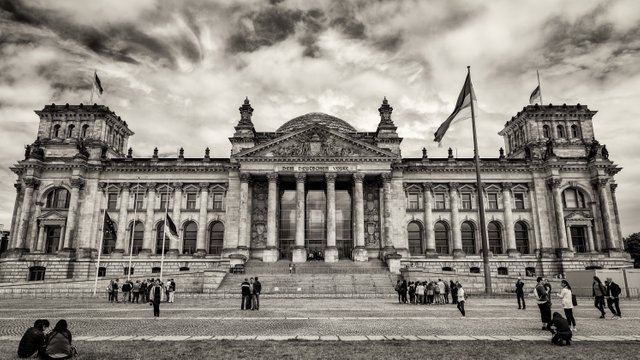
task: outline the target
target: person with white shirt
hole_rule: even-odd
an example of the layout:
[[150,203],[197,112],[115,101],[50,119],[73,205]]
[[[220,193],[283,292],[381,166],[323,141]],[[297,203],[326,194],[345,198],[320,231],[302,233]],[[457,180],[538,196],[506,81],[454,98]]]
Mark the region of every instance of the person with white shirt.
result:
[[573,303],[571,286],[569,284],[566,280],[562,280],[561,285],[562,289],[558,296],[562,298],[562,304],[564,311],[566,317],[568,322],[571,327],[572,331],[576,331],[576,323],[575,319],[573,315]]
[[422,304],[425,291],[425,287],[423,282],[418,282],[416,288],[417,301],[415,302],[418,304]]
[[465,292],[461,284],[458,281],[457,285],[458,291],[457,293],[458,297],[457,309],[461,312],[462,316],[462,318],[465,318],[466,314],[464,307],[465,303]]

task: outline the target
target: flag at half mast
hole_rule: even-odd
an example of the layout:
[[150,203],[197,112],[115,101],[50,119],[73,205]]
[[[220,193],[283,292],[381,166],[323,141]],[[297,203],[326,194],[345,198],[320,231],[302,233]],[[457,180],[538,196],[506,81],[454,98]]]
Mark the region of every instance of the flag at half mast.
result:
[[451,125],[462,120],[466,120],[471,118],[471,111],[472,101],[477,101],[471,81],[470,74],[468,72],[465,82],[457,100],[455,108],[451,114],[440,126],[435,133],[435,137],[434,141],[440,143],[446,132]]
[[164,230],[166,235],[171,239],[178,239],[179,237],[178,235],[176,226],[169,215],[167,213],[166,215],[165,228]]
[[108,213],[108,212],[105,211],[104,224],[103,229],[105,238],[108,235],[115,241],[117,237],[116,232],[115,226],[113,222]]

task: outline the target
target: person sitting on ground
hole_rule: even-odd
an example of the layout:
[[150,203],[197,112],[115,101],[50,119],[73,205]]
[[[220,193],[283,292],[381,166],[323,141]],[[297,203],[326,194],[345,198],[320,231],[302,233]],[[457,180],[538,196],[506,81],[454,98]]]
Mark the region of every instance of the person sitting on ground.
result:
[[72,345],[72,335],[68,328],[67,320],[59,320],[53,330],[47,335],[46,347],[44,351],[43,358],[48,360],[53,359],[69,359],[75,354],[75,349]]
[[17,353],[19,358],[28,358],[37,353],[40,355],[43,350],[46,343],[45,331],[49,326],[49,321],[47,320],[38,319],[34,322],[34,326],[28,329],[24,334],[20,341]]
[[562,317],[560,313],[554,311],[552,320],[550,324],[551,330],[553,335],[552,339],[552,343],[556,345],[571,345],[572,332],[566,319]]

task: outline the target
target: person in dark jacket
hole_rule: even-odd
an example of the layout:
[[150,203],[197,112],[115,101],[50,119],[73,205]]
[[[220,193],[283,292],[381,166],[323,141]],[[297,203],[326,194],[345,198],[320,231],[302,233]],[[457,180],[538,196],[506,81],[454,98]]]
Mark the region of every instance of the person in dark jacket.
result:
[[162,287],[158,278],[150,289],[150,298],[151,304],[153,307],[154,317],[158,318],[160,314],[160,306],[162,295]]
[[115,280],[112,285],[112,301],[118,302],[118,296],[119,286],[119,282],[118,284],[119,279],[115,279]]
[[20,341],[17,353],[19,358],[28,358],[32,356],[36,353],[38,353],[40,357],[46,344],[45,330],[49,327],[49,321],[47,320],[38,319],[35,322],[33,327],[27,329]]
[[604,308],[604,300],[606,293],[606,287],[602,283],[600,279],[596,276],[594,276],[592,286],[592,293],[594,297],[594,306],[599,310],[601,314],[600,319],[604,319],[606,314]]
[[456,284],[452,281],[450,281],[450,289],[452,297],[452,304],[457,305],[458,299],[458,289]]
[[255,277],[255,280],[253,288],[252,304],[252,308],[256,310],[259,310],[260,301],[259,300],[260,295],[261,291],[261,284],[258,279],[258,277]]
[[74,354],[75,350],[72,345],[72,335],[68,328],[67,320],[59,320],[53,330],[47,336],[47,343],[44,351],[43,358],[48,360],[53,359],[70,359]]
[[[518,305],[518,309],[526,309],[526,305],[524,295],[524,283],[521,278],[518,278],[518,279],[515,285],[516,289],[516,293]],[[521,303],[522,301],[522,305],[521,307]]]
[[251,308],[250,302],[251,296],[251,289],[250,284],[246,278],[245,278],[241,285],[241,291],[242,297],[241,310],[250,310]]
[[406,280],[403,280],[403,281],[401,285],[401,299],[403,304],[406,304],[408,300],[407,301],[407,297],[408,285]]
[[605,282],[606,286],[607,305],[610,311],[614,314],[612,318],[620,318],[621,314],[619,304],[619,296],[621,292],[620,286],[615,283],[611,278],[607,278]]
[[552,338],[552,343],[556,345],[571,345],[572,332],[570,328],[567,320],[562,317],[560,313],[554,311],[552,320],[550,324],[551,330],[553,335]]

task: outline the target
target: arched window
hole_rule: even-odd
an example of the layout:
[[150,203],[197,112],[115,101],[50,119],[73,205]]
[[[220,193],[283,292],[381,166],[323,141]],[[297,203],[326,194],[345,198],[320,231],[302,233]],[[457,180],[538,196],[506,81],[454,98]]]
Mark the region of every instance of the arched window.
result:
[[407,228],[409,248],[410,255],[422,255],[422,229],[421,225],[417,222],[413,221],[408,224]]
[[58,138],[60,134],[60,127],[62,127],[58,124],[57,124],[55,125],[54,125],[52,133],[52,138]]
[[557,128],[557,134],[558,138],[565,138],[565,130],[563,125],[558,125]]
[[193,254],[196,252],[197,232],[197,225],[193,222],[189,222],[184,225],[183,236],[183,254]]
[[162,253],[163,247],[163,239],[164,241],[164,252],[165,254],[169,251],[170,247],[170,239],[168,235],[165,239],[164,232],[164,221],[161,221],[156,227],[156,248],[155,253],[159,255],[163,254]]
[[67,131],[67,137],[71,138],[72,136],[73,138],[73,133],[75,128],[76,127],[72,124],[68,126]]
[[501,227],[499,223],[495,222],[489,222],[487,230],[488,230],[488,234],[489,250],[494,254],[502,254],[502,236]]
[[220,222],[215,222],[210,225],[209,232],[209,249],[208,254],[213,255],[222,255],[223,246],[224,238],[224,224]]
[[141,251],[143,247],[144,231],[144,224],[140,221],[135,221],[135,228],[133,222],[129,229],[130,233],[129,235],[131,238],[131,232],[133,232],[133,244],[131,254],[136,255]]
[[440,221],[435,224],[434,229],[435,240],[436,250],[438,254],[449,254],[449,231],[448,227],[445,223]]
[[[108,232],[104,231],[102,255],[108,255],[112,253],[114,251],[115,247],[116,240],[115,238],[115,234]],[[114,226],[115,228],[115,223]]]
[[574,124],[574,125],[571,126],[571,137],[574,138],[578,138],[579,136],[579,131],[578,126]]
[[81,135],[82,138],[86,138],[88,134],[89,125],[87,124],[86,124],[82,126],[82,130]]
[[56,188],[58,189],[51,190],[47,196],[46,207],[48,208],[65,209],[69,207],[69,191],[63,188]]
[[547,139],[550,138],[550,129],[548,125],[544,125],[543,128],[543,137]]
[[516,247],[518,251],[522,254],[530,254],[529,248],[528,227],[524,222],[520,221],[515,224],[514,229],[515,233]]
[[461,230],[462,243],[463,251],[467,254],[475,254],[476,251],[475,246],[475,229],[474,225],[470,222],[467,221],[461,224]]
[[569,188],[563,191],[563,199],[564,207],[572,209],[573,208],[586,208],[585,198],[584,194],[579,190],[575,188]]

